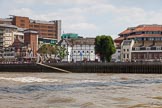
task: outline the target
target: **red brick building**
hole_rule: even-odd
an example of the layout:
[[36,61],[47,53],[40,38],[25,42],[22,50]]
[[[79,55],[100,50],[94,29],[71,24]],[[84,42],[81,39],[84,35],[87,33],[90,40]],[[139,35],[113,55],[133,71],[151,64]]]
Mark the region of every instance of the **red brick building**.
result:
[[1,17],[0,22],[1,24],[5,23],[15,25],[20,28],[30,29],[38,31],[38,34],[40,38],[44,38],[55,39],[59,41],[61,38],[61,20],[47,21],[43,21],[30,19],[27,17],[17,16],[13,16],[10,18],[2,19]]
[[25,46],[27,46],[29,51],[32,51],[33,55],[33,57],[36,57],[37,56],[38,44],[38,32],[31,30],[26,30],[24,33],[24,42]]

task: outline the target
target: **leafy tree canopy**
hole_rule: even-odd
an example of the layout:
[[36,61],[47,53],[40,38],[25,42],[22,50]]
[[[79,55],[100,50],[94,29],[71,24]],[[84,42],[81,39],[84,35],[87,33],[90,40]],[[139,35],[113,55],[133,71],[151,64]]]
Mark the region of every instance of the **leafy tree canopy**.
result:
[[53,45],[47,44],[45,44],[43,45],[38,49],[38,53],[42,54],[43,56],[47,56],[48,53],[48,55],[52,55],[52,54],[60,58],[60,61],[63,61],[61,60],[65,58],[65,55],[66,57],[68,53],[67,52],[66,48],[62,46]]
[[60,59],[61,62],[62,60],[62,59],[66,58],[64,57],[68,55],[68,53],[65,47],[63,46],[59,46],[57,47],[58,51],[58,56]]
[[110,62],[112,54],[114,54],[116,50],[115,46],[114,45],[113,38],[112,40],[111,36],[101,35],[102,36],[97,36],[95,39],[95,53],[98,54],[99,54],[101,61],[104,62],[105,61]]

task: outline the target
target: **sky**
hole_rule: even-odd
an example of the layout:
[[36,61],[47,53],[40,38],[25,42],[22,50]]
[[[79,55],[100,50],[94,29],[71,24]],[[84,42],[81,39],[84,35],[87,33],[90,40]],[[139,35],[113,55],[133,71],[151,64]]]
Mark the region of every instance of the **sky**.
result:
[[162,24],[162,0],[0,0],[0,17],[3,18],[8,18],[10,14],[11,15],[24,16],[28,17],[32,19],[39,20],[51,21],[52,20],[61,20],[62,22],[62,33],[76,33],[84,37],[95,37],[98,35],[109,35],[113,37],[113,38],[117,38],[119,33],[129,27],[132,27],[143,24]]

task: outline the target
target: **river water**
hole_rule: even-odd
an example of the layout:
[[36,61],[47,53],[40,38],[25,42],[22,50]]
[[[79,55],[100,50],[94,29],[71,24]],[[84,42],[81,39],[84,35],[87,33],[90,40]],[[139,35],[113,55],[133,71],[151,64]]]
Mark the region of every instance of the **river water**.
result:
[[0,73],[0,108],[162,108],[162,75],[158,74],[101,74],[97,73],[93,74],[83,73],[68,73],[70,74],[62,73]]

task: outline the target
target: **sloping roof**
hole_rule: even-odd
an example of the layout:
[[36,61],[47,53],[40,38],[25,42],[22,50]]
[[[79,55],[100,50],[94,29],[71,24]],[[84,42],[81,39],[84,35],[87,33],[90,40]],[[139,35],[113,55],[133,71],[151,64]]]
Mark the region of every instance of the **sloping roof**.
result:
[[9,18],[0,18],[0,21],[6,21],[11,22],[13,20]]
[[34,30],[25,30],[24,33],[29,33],[38,34],[38,32]]
[[68,45],[94,45],[95,43],[95,38],[77,38],[73,39],[63,39],[59,42],[60,45],[63,41],[64,40],[66,41]]
[[120,35],[125,34],[129,34],[135,30],[137,28],[135,27],[128,27],[128,28],[119,34]]
[[145,31],[161,31],[162,33],[162,25],[158,25],[154,24],[152,25],[140,25],[136,27],[130,27],[125,30],[118,35],[126,34],[129,34],[134,32]]
[[0,24],[0,27],[13,28],[18,29],[18,27],[14,25],[4,24]]
[[123,40],[124,40],[124,37],[119,37],[114,40],[114,41]]

